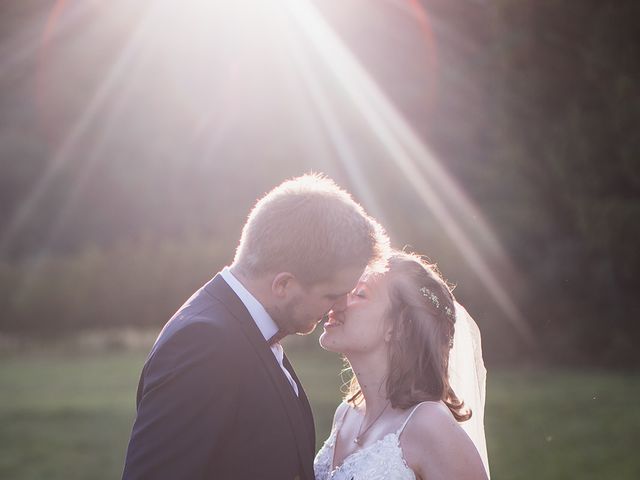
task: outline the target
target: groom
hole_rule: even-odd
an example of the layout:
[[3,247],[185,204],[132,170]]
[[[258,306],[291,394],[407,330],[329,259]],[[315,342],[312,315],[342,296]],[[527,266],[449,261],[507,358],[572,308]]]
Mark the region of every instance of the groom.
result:
[[276,480],[313,480],[313,458],[315,451],[314,423],[309,403],[301,384],[278,341],[286,335],[310,333],[324,314],[345,301],[346,295],[355,285],[365,266],[383,257],[388,241],[381,227],[345,192],[328,179],[314,175],[306,175],[282,183],[257,202],[245,224],[233,264],[225,268],[193,295],[166,324],[155,343],[144,366],[138,386],[137,413],[127,453],[123,476],[125,480],[257,479]]

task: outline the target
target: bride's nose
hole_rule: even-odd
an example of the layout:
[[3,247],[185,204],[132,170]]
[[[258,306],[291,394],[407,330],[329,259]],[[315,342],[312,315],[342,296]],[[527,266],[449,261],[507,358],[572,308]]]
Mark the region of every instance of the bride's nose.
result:
[[334,304],[331,310],[338,313],[342,312],[346,309],[348,300],[348,294],[344,294],[346,295],[341,296]]

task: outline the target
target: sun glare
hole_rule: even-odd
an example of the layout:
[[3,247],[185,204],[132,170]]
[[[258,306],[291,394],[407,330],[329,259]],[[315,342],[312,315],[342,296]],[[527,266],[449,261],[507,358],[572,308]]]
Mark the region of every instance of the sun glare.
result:
[[[427,209],[433,213],[474,272],[478,275],[489,293],[511,321],[516,329],[527,342],[532,343],[534,338],[523,316],[474,244],[479,240],[490,247],[493,255],[499,257],[502,263],[509,261],[500,244],[481,214],[427,148],[382,91],[314,8],[310,2],[301,1],[292,5],[292,13],[298,22],[302,34],[317,53],[324,67],[333,73],[337,82],[347,93],[348,97],[396,166],[404,173],[407,181],[415,190]],[[337,141],[336,151],[342,152],[341,158],[351,162],[348,169],[354,177],[358,177],[358,159],[349,154],[350,150],[341,136],[335,133],[331,136]],[[356,181],[356,186],[364,193],[363,198],[375,198],[366,185]],[[335,122],[326,112],[322,117],[330,132]],[[330,109],[316,93],[315,102],[324,112]],[[303,55],[298,55],[299,64]],[[313,78],[308,73],[304,78]]]
[[[206,142],[207,156],[233,129],[249,131],[260,116],[290,115],[311,157],[325,163],[310,165],[321,170],[330,157],[336,158],[368,210],[382,219],[396,212],[386,212],[363,172],[367,165],[345,123],[356,122],[368,143],[376,145],[436,219],[499,306],[526,340],[533,338],[521,316],[476,245],[481,244],[491,257],[508,263],[506,254],[482,215],[380,87],[313,2],[306,0],[208,0],[127,2],[118,0],[111,2],[87,2],[84,6],[60,1],[55,4],[36,44],[40,47],[39,82],[40,114],[45,124],[49,119],[66,116],[72,118],[56,143],[55,153],[0,239],[2,249],[24,227],[57,174],[72,158],[83,157],[84,161],[49,233],[54,238],[96,165],[107,159],[115,128],[126,120],[129,129],[149,130],[149,126],[171,119],[170,141]],[[69,88],[69,77],[86,75],[81,63],[89,59],[95,63],[96,79],[86,100],[77,111],[56,103],[59,92]],[[436,69],[437,52],[428,17],[417,1],[397,2],[425,36],[424,57]],[[363,19],[375,13],[378,3],[351,2],[349,8],[358,9],[353,19]],[[276,134],[279,123],[274,120],[265,134]],[[286,106],[277,100],[284,90],[287,97]],[[92,51],[109,53],[97,59]]]

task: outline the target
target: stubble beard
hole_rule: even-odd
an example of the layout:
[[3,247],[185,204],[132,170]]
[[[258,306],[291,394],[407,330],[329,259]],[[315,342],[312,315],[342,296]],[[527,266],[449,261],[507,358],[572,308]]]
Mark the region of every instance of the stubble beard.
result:
[[294,334],[301,335],[307,335],[313,332],[321,318],[310,320],[296,320],[302,316],[299,312],[299,308],[303,302],[297,299],[293,299],[291,302],[283,307],[275,307],[268,312],[274,321],[278,326],[280,330],[284,331],[288,335]]

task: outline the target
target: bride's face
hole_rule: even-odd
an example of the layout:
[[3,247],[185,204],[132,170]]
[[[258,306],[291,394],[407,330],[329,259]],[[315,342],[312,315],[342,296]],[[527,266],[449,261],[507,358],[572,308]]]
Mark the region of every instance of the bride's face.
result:
[[343,307],[332,310],[329,314],[329,321],[324,324],[324,331],[320,338],[320,344],[324,349],[346,355],[370,352],[380,348],[386,348],[385,344],[390,334],[385,315],[390,303],[387,285],[387,276],[383,274],[365,272],[358,282],[354,290],[348,294],[346,302]]

